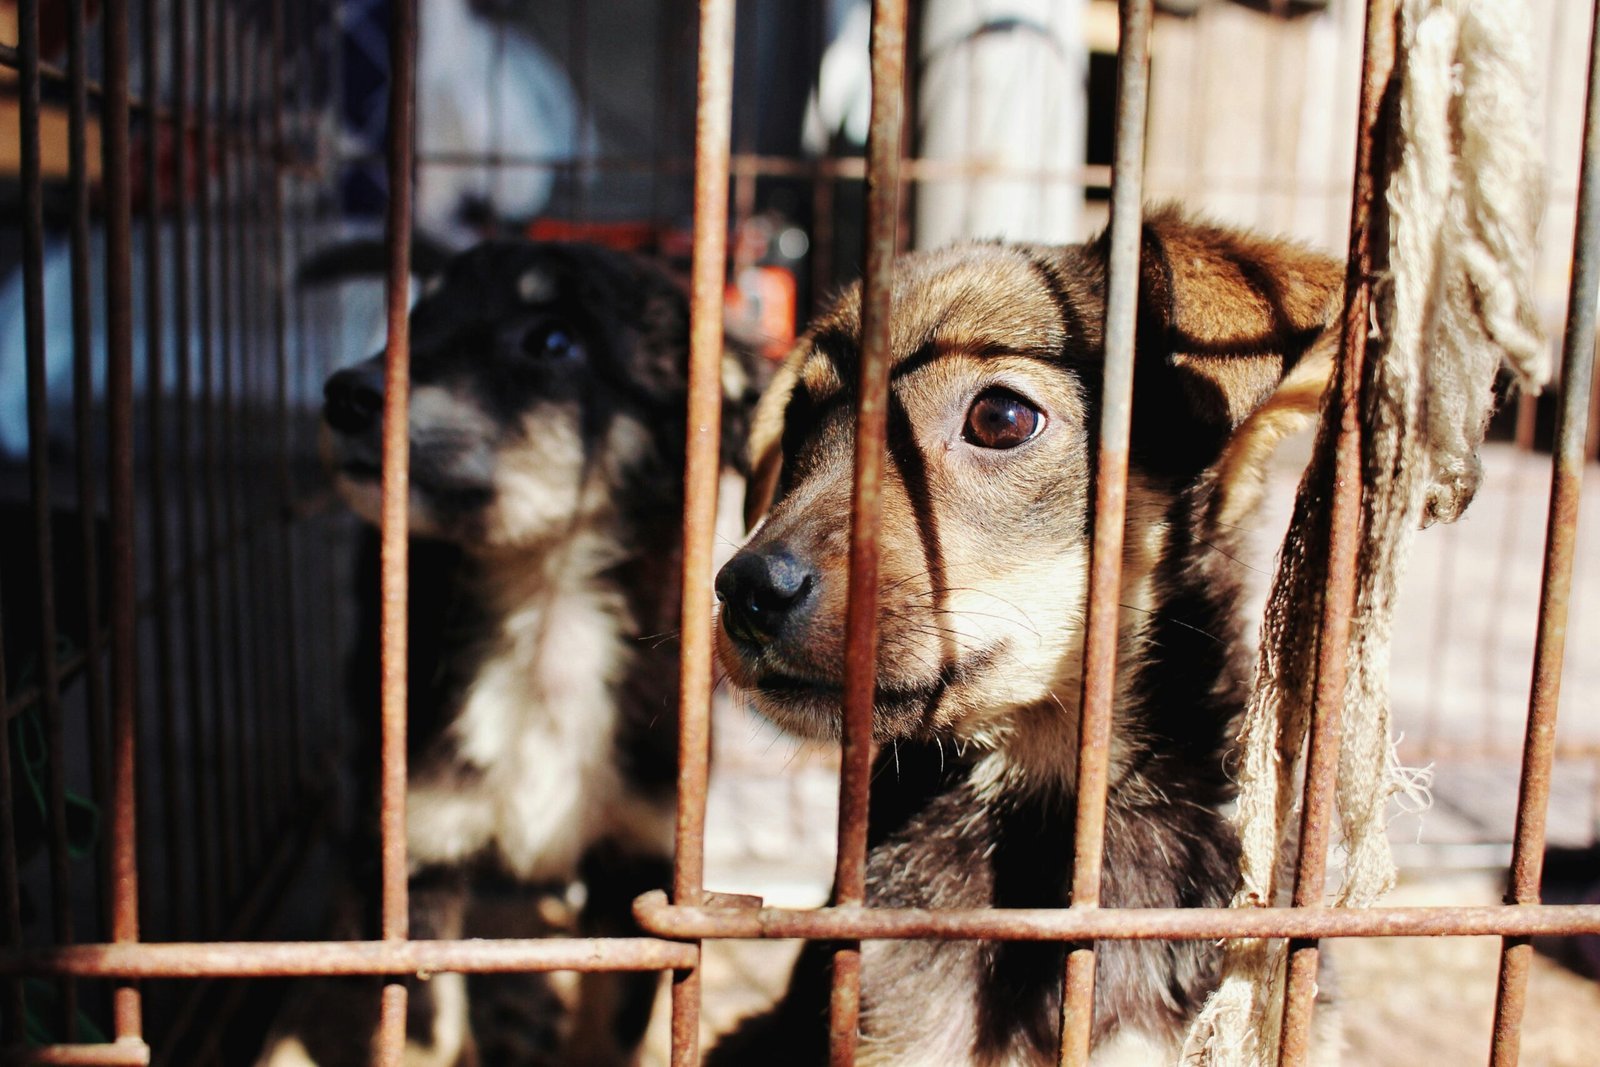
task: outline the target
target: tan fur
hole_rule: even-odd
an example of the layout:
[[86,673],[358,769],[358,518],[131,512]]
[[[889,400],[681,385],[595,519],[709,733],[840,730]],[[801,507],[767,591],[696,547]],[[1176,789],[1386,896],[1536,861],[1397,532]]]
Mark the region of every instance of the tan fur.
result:
[[1248,416],[1234,433],[1214,467],[1217,489],[1208,518],[1213,529],[1239,526],[1260,504],[1267,462],[1283,440],[1311,426],[1321,409],[1337,348],[1337,338],[1330,334],[1304,357],[1269,400]]
[[[901,259],[891,322],[890,452],[881,494],[877,737],[891,759],[894,744],[948,748],[963,757],[959,783],[936,795],[975,803],[970,820],[940,806],[938,817],[869,857],[869,896],[970,907],[964,872],[940,870],[941,856],[991,855],[1006,839],[978,837],[1019,809],[1047,811],[1075,787],[1104,289],[1104,249],[971,245]],[[1307,250],[1192,221],[1169,209],[1147,217],[1142,263],[1133,450],[1128,476],[1108,810],[1108,857],[1117,838],[1144,843],[1131,867],[1125,844],[1114,880],[1124,895],[1198,893],[1218,905],[1227,899],[1219,873],[1228,837],[1219,810],[1228,793],[1221,765],[1229,720],[1243,702],[1236,623],[1230,615],[1240,596],[1227,549],[1259,501],[1272,448],[1315,414],[1327,382],[1338,265]],[[757,707],[781,726],[805,734],[835,736],[844,645],[853,436],[851,411],[860,333],[859,289],[829,310],[789,355],[756,410],[746,520],[760,521],[745,559],[786,560],[783,572],[805,576],[779,627],[763,631],[746,619],[718,629],[723,666],[735,683],[753,689]],[[873,1067],[1040,1067],[1054,1061],[1037,1047],[1014,1038],[984,1046],[974,987],[983,970],[963,970],[959,950],[877,942],[863,947],[862,1063]],[[1100,992],[1094,1067],[1171,1063],[1181,1030],[1170,1013],[1198,1008],[1204,951],[1118,947],[1122,989]],[[1012,448],[987,448],[964,432],[975,401],[999,389],[1021,399],[1043,419],[1037,432]],[[1149,666],[1174,653],[1171,626],[1189,626],[1190,644],[1212,644],[1181,666],[1152,709]],[[1217,634],[1169,613],[1174,602]],[[772,628],[773,608],[742,608]],[[1197,782],[1166,781],[1160,775],[1193,771]],[[754,1025],[729,1045],[736,1050],[761,1031]]]
[[468,691],[453,726],[448,758],[416,768],[408,792],[408,846],[413,865],[458,864],[488,850],[513,874],[531,881],[567,881],[575,878],[582,851],[607,835],[661,853],[671,848],[671,811],[635,803],[621,784],[612,751],[614,722],[596,710],[606,708],[609,686],[619,670],[617,630],[627,614],[619,599],[565,579],[596,570],[593,555],[611,550],[610,541],[597,535],[577,538],[546,559],[511,553],[485,580],[491,604],[505,605],[493,654]]

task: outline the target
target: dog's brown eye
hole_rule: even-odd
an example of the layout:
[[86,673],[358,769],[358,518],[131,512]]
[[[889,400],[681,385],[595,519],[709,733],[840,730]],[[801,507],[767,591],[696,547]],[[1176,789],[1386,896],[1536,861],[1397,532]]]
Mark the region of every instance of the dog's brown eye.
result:
[[547,323],[530,329],[524,336],[522,346],[524,353],[537,358],[553,360],[565,360],[580,357],[583,352],[582,344],[560,323]]
[[1041,412],[1019,396],[1006,390],[994,389],[981,394],[973,403],[968,413],[962,437],[969,442],[986,449],[1010,449],[1022,444],[1034,437],[1044,425],[1044,418]]

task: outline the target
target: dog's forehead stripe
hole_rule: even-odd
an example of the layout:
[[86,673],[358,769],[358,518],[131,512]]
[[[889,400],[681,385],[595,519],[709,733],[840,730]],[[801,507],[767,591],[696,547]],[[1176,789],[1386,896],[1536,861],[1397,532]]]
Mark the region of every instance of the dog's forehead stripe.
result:
[[[1022,248],[979,247],[950,250],[912,261],[896,285],[892,346],[894,375],[909,373],[908,362],[921,365],[949,351],[980,355],[1006,353],[1045,359],[1057,359],[1070,341],[1087,339],[1088,329],[1065,281],[1042,256]],[[799,375],[800,384],[818,400],[853,383],[857,363],[859,323],[858,293],[846,299],[813,335]],[[977,262],[949,256],[968,256],[980,252]]]
[[1083,341],[1087,336],[1086,325],[1074,300],[1068,292],[1064,281],[1053,267],[1045,258],[1030,250],[1022,251],[1029,265],[1046,289],[1060,316],[1064,344],[1076,340]]
[[[784,424],[802,438],[828,420],[847,414],[855,394],[854,383],[843,384],[824,353],[808,361],[800,383],[790,399]],[[998,360],[1005,359],[1032,361],[1058,372],[1063,370],[1063,362],[1052,353],[995,350],[979,351],[928,344],[898,362],[891,370],[891,382],[896,383],[930,367],[947,365],[958,359]],[[805,373],[814,369],[814,380],[824,383],[814,388]]]

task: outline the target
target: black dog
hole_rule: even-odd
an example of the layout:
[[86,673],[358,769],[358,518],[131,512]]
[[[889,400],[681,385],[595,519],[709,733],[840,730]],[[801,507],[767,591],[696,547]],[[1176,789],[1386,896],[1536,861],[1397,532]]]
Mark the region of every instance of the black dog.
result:
[[[577,934],[629,932],[631,899],[669,881],[675,801],[677,641],[681,528],[688,334],[687,298],[675,279],[641,259],[589,246],[502,242],[480,245],[445,264],[412,312],[410,427],[412,571],[407,836],[412,869],[413,937],[530,936],[484,915],[532,917],[575,909]],[[644,1032],[657,982],[649,975],[585,977],[556,1025],[530,1018],[555,983],[532,990],[527,979],[441,976],[417,987],[410,1022],[411,1054],[428,1063],[626,1063]],[[343,497],[364,518],[378,521],[383,364],[381,355],[331,376],[326,386],[325,451]],[[724,361],[724,456],[736,457],[753,391],[745,386],[755,357],[731,345]],[[371,611],[357,668],[367,701],[361,717],[375,725],[376,586],[362,599]],[[376,769],[375,734],[360,765]]]

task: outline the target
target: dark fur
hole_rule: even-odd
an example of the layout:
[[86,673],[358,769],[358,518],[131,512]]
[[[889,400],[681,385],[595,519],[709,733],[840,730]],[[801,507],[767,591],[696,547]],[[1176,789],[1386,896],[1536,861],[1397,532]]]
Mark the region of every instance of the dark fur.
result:
[[[1002,727],[983,731],[985,693],[1016,653],[1006,633],[976,650],[928,640],[949,618],[934,610],[992,579],[1009,597],[1008,554],[1065,553],[1089,543],[1104,308],[1105,244],[1059,248],[976,246],[910,257],[897,264],[880,612],[881,642],[867,885],[870,906],[919,908],[1058,907],[1069,905],[1074,830],[1075,692],[1063,681],[1059,699],[1000,710]],[[1122,639],[1120,673],[1128,688],[1117,712],[1101,903],[1114,907],[1223,906],[1235,888],[1237,843],[1220,809],[1233,793],[1225,767],[1235,720],[1247,694],[1247,658],[1239,619],[1241,530],[1215,521],[1231,491],[1248,496],[1258,471],[1231,471],[1225,484],[1215,465],[1242,421],[1272,396],[1281,378],[1313,349],[1324,357],[1340,277],[1334,263],[1302,251],[1164,213],[1145,226],[1138,332],[1126,597],[1138,578],[1137,546],[1150,523],[1165,523],[1167,536],[1145,572],[1154,602],[1139,640]],[[810,582],[773,635],[755,637],[724,619],[719,649],[730,673],[779,724],[824,736],[837,730],[846,547],[836,529],[846,528],[860,296],[853,290],[812,328],[761,407],[754,436],[756,511],[770,486],[773,511],[741,556],[791,556]],[[1054,1064],[1064,955],[1061,944],[897,941],[867,944],[862,989],[863,1063]],[[1218,949],[1209,942],[1116,941],[1099,944],[1094,1041],[1126,1027],[1172,1042],[1215,984]],[[948,411],[929,396],[984,396],[988,361],[1018,356],[1015,390],[1043,389],[1055,435],[1047,460],[973,453],[938,428]],[[758,1063],[812,1067],[826,1062],[828,946],[807,945],[782,1003],[722,1040],[708,1062],[719,1067]],[[1062,638],[1055,678],[1071,679],[1082,645]],[[939,1049],[910,1044],[950,1024],[961,1028]],[[1038,729],[1039,719],[1071,715],[1071,731]],[[993,565],[949,563],[964,552]]]
[[[688,340],[688,303],[678,282],[641,259],[588,246],[495,241],[446,262],[411,314],[412,441],[408,762],[413,786],[487,790],[488,771],[462,750],[467,698],[477,682],[517,652],[506,638],[508,619],[522,612],[541,618],[539,634],[566,624],[532,587],[528,602],[506,602],[507,590],[550,576],[568,599],[597,605],[584,620],[609,619],[607,657],[616,667],[605,698],[582,712],[609,723],[610,761],[627,802],[670,823],[675,800],[679,584]],[[629,909],[634,896],[670,881],[670,835],[641,839],[587,839],[574,864],[524,878],[502,838],[492,838],[457,860],[425,866],[411,879],[413,937],[615,935],[634,932]],[[658,979],[655,975],[586,977],[578,1008],[601,1033],[565,1037],[573,1028],[541,976],[473,976],[467,986],[473,1033],[460,1064],[621,1063],[642,1039]],[[375,520],[381,419],[364,417],[383,388],[381,355],[330,378],[326,412],[330,461],[356,510]],[[363,620],[351,673],[361,742],[356,758],[365,797],[377,799],[378,557],[375,532],[367,538],[361,563]],[[438,1010],[430,983],[414,983],[407,1029],[414,1046],[429,1048]],[[571,927],[540,920],[539,898],[558,902],[572,881],[585,885],[585,905]],[[735,464],[753,391],[725,398],[724,453]],[[366,900],[377,901],[375,865],[365,867]],[[753,371],[755,358],[732,345],[727,357]],[[526,695],[520,715],[542,714],[536,693]],[[376,841],[368,839],[357,854],[376,859]],[[545,638],[534,636],[534,671]]]

